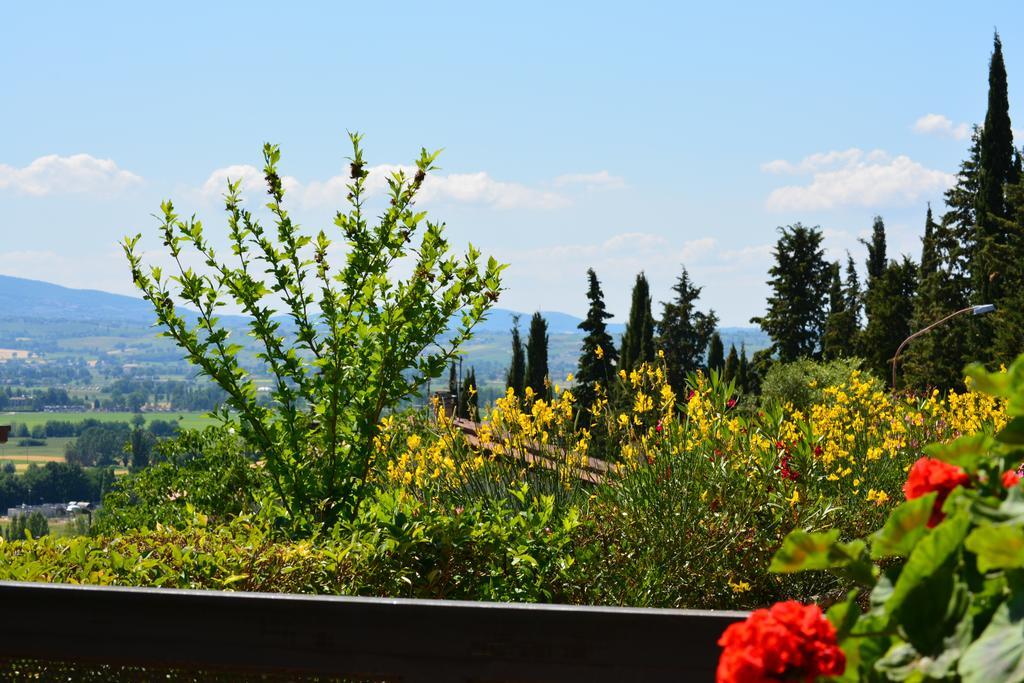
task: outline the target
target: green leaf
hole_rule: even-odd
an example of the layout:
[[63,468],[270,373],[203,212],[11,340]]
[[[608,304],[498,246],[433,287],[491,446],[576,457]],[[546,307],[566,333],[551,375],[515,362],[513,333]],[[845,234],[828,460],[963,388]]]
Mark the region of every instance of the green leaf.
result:
[[927,526],[937,494],[933,492],[903,503],[893,509],[883,527],[871,536],[871,558],[878,559],[889,557],[907,557],[919,541],[928,531]]
[[967,649],[959,662],[958,671],[964,683],[989,683],[997,681],[1001,683],[1011,683],[1024,681],[1024,605],[1018,600],[1004,602],[996,611],[991,621],[978,638]]
[[780,573],[791,573],[809,570],[821,570],[830,568],[833,564],[831,555],[838,544],[839,530],[834,529],[826,532],[810,533],[800,530],[794,530],[784,539],[782,547],[775,553],[770,566],[770,571]]
[[926,454],[942,461],[959,466],[969,472],[975,470],[979,462],[986,457],[993,444],[992,436],[982,432],[960,437],[949,443],[934,443],[923,448]]
[[839,530],[831,530],[826,532],[810,533],[800,530],[795,530],[788,535],[772,560],[770,570],[779,573],[789,573],[812,570],[829,570],[867,585],[874,583],[873,567],[866,557],[866,547],[864,542],[858,539],[848,543],[838,542]]
[[860,610],[856,600],[860,590],[854,590],[849,592],[846,599],[833,605],[828,610],[826,615],[830,622],[836,630],[838,639],[842,640],[849,634],[860,615]]
[[965,548],[977,555],[978,567],[979,571],[986,572],[992,569],[1010,569],[1024,567],[1024,526],[1016,525],[989,525],[975,528],[965,541]]
[[988,372],[982,364],[978,363],[972,363],[965,370],[965,375],[972,381],[973,389],[992,396],[1007,397],[1009,392],[1010,374],[1001,372]]
[[998,442],[1014,445],[1024,445],[1024,417],[1015,417],[998,433],[996,434],[995,438]]
[[[887,600],[886,607],[893,612],[899,609],[907,598],[927,579],[952,560],[959,551],[970,524],[970,518],[968,512],[961,512],[948,518],[933,529],[919,541],[907,561],[893,587],[892,593]],[[933,596],[933,599],[946,602],[946,596]]]

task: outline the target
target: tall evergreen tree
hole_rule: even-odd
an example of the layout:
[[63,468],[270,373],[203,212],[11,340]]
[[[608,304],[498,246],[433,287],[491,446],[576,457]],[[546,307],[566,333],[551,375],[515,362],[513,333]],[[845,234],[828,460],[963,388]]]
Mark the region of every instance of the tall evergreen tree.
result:
[[452,396],[457,395],[458,391],[458,384],[456,364],[453,360],[450,364],[449,373],[449,391]]
[[[1008,99],[1007,79],[1000,38],[996,32],[989,68],[988,106],[984,125],[981,132],[975,211],[976,225],[971,254],[972,304],[994,303],[998,305],[1013,283],[1009,280],[1015,266],[1015,255],[1009,247],[1012,238],[1006,194],[1006,186],[1017,182],[1019,168],[1016,163]],[[998,316],[989,316],[977,319],[974,324],[978,354],[983,361],[994,361],[993,345]]]
[[1008,187],[1007,198],[1012,218],[1007,223],[1009,237],[1005,248],[1006,254],[1004,261],[1007,265],[1007,274],[1002,295],[996,303],[996,312],[991,315],[994,329],[991,359],[993,365],[1009,365],[1016,357],[1024,352],[1024,179]]
[[914,311],[914,296],[917,284],[917,265],[906,256],[900,262],[890,261],[881,277],[877,278],[868,292],[866,306],[869,312],[868,324],[863,333],[863,351],[867,368],[883,379],[891,378],[891,360],[901,342],[911,334],[910,324]]
[[780,236],[774,252],[776,263],[769,271],[771,278],[768,283],[773,292],[767,299],[768,309],[764,316],[751,318],[751,322],[759,325],[772,339],[770,351],[785,363],[804,357],[820,358],[822,338],[827,317],[826,302],[831,281],[829,264],[825,261],[822,246],[822,233],[818,227],[807,227],[797,223],[791,226],[779,228]]
[[886,238],[884,221],[881,216],[875,216],[873,223],[871,241],[860,240],[868,249],[868,258],[866,264],[867,279],[866,287],[869,291],[875,279],[882,277],[888,264],[886,252]]
[[458,413],[461,418],[475,421],[479,421],[479,406],[478,389],[475,374],[475,368],[470,367],[469,371],[465,373],[460,391]]
[[590,423],[590,410],[596,398],[596,388],[599,383],[606,385],[611,379],[615,372],[618,354],[611,337],[608,333],[605,321],[613,316],[607,312],[600,283],[593,269],[588,269],[588,286],[587,297],[590,303],[586,317],[578,326],[585,333],[576,376],[576,385],[573,392],[577,400],[578,409],[578,424],[585,426]]
[[676,295],[670,302],[662,302],[662,315],[658,325],[657,345],[664,353],[668,384],[680,396],[685,388],[686,374],[702,367],[706,350],[719,320],[712,309],[706,313],[695,311],[695,304],[703,288],[692,285],[685,267],[672,289]]
[[[936,223],[929,205],[926,220],[922,248],[918,290],[915,299],[911,331],[919,330],[966,306],[969,284],[958,262],[962,250],[949,222]],[[922,390],[932,387],[944,390],[962,387],[962,370],[969,357],[968,320],[960,319],[938,327],[913,341],[904,352],[903,361],[906,386]]]
[[736,380],[736,387],[743,392],[749,392],[751,389],[751,380],[750,376],[749,363],[745,347],[745,343],[741,343],[741,348],[739,360],[737,367]]
[[859,295],[857,288],[856,271],[852,270],[854,280],[849,287],[845,287],[840,277],[840,264],[836,262],[831,265],[831,281],[829,293],[829,312],[822,341],[822,357],[827,360],[851,357],[855,355],[858,330],[855,302]]
[[733,381],[737,376],[739,361],[739,356],[736,348],[734,344],[731,344],[729,353],[724,363],[722,377],[723,382],[727,383]]
[[511,340],[512,350],[512,355],[511,364],[506,377],[506,388],[511,388],[516,396],[521,399],[525,396],[525,361],[524,350],[519,329],[519,320],[518,316],[513,316],[514,325],[511,331],[512,336]]
[[637,275],[632,294],[631,308],[625,331],[622,338],[619,367],[627,371],[643,363],[652,361],[655,355],[654,342],[654,321],[652,313],[652,303],[648,282],[643,272]]
[[712,335],[709,344],[707,364],[708,370],[714,370],[720,373],[723,372],[725,363],[724,352],[724,346],[719,334],[716,330]]
[[549,396],[548,348],[549,342],[547,322],[538,311],[532,315],[526,350],[526,386],[532,389],[534,397],[547,400]]

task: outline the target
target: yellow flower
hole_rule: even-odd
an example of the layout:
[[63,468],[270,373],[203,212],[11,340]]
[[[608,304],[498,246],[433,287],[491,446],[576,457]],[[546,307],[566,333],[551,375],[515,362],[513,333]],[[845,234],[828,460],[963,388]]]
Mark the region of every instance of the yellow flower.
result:
[[745,581],[734,582],[729,579],[728,584],[734,593],[741,593],[749,591],[751,587],[749,583]]
[[598,345],[595,350],[595,354],[598,359],[603,359],[604,357],[604,351],[601,345]]
[[567,384],[574,382],[574,374],[570,372],[571,373],[568,373],[565,380]]
[[800,497],[799,490],[794,489],[793,494],[788,500],[789,506],[794,506],[800,502]]
[[661,349],[657,350],[657,355],[659,359],[664,359],[665,357],[664,351]]
[[412,434],[408,436],[406,441],[408,449],[412,451],[416,450],[420,446],[422,439],[418,434]]
[[880,506],[886,503],[889,499],[888,494],[884,491],[877,491],[873,489],[869,489],[866,499],[870,502],[875,502],[876,505]]
[[618,422],[620,426],[624,427],[628,427],[629,423],[629,416],[625,413],[620,413],[618,417]]

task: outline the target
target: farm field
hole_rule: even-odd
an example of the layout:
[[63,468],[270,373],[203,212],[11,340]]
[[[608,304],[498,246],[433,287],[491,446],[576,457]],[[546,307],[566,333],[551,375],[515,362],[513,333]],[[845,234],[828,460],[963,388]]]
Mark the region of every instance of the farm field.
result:
[[12,462],[15,466],[18,473],[23,472],[29,465],[34,463],[40,465],[50,461],[64,461],[64,456],[66,444],[74,439],[71,437],[52,437],[45,439],[46,443],[44,446],[17,446],[18,438],[11,438],[7,444],[0,445],[0,463]]
[[[5,412],[0,414],[0,425],[26,424],[30,430],[34,426],[44,424],[48,421],[57,421],[80,422],[87,419],[92,419],[104,422],[131,422],[136,413],[126,412]],[[141,413],[146,419],[147,425],[154,420],[175,421],[183,428],[199,428],[217,423],[215,419],[205,412],[193,412],[182,411],[178,412]]]

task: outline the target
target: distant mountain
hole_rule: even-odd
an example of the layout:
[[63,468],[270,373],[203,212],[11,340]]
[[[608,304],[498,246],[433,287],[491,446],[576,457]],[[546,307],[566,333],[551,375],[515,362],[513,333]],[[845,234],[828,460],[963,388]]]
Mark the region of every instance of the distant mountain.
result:
[[[492,309],[488,314],[487,320],[476,328],[479,332],[508,332],[514,325],[513,316],[519,316],[519,324],[524,336],[528,331],[532,313],[522,313],[506,309]],[[565,313],[549,311],[541,311],[548,324],[549,334],[578,334],[582,333],[578,326],[583,319]],[[625,324],[609,323],[607,327],[610,334],[621,334],[625,328]]]
[[[68,288],[46,282],[0,275],[0,342],[10,344],[17,338],[32,337],[40,350],[44,348],[46,340],[74,336],[107,335],[153,339],[155,332],[153,328],[154,315],[150,304],[142,299],[95,290]],[[478,336],[470,346],[467,355],[478,357],[474,360],[503,368],[507,363],[509,330],[513,327],[513,317],[517,315],[525,339],[532,313],[520,313],[507,309],[493,309],[488,315],[487,320],[475,329]],[[552,339],[552,372],[559,364],[571,369],[578,353],[581,318],[559,312],[543,311]],[[758,328],[726,327],[719,329],[726,351],[734,343],[738,350],[744,343],[749,356],[771,344],[766,335]],[[239,316],[221,315],[222,321],[230,327],[242,326],[245,319]],[[619,345],[624,324],[608,324],[608,330]],[[24,331],[27,325],[15,323],[15,319],[32,321],[31,333]],[[103,329],[104,323],[116,324],[117,331]],[[555,356],[565,356],[556,362]]]
[[0,309],[4,315],[38,319],[86,321],[109,320],[137,322],[148,325],[154,318],[151,304],[141,299],[95,290],[68,288],[46,282],[0,275]]

